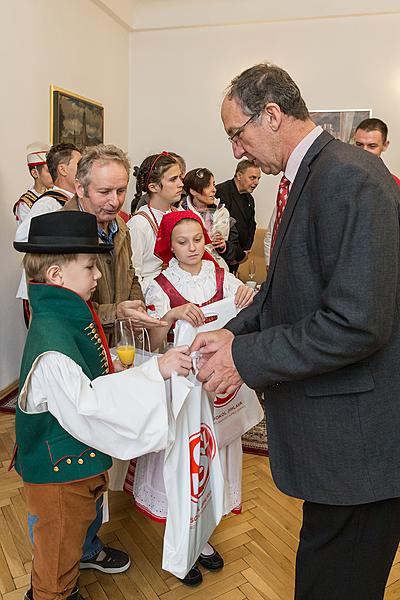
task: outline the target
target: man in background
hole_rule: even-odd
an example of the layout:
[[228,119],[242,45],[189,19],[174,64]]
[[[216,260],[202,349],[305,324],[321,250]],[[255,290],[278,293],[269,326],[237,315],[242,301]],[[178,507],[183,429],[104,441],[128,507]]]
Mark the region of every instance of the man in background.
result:
[[[235,224],[239,237],[239,243],[240,247],[247,255],[253,243],[256,229],[255,210],[255,203],[252,194],[258,185],[261,177],[261,171],[252,161],[245,159],[240,161],[237,165],[234,178],[216,185],[217,191],[216,195],[228,210],[230,214],[235,220]],[[230,271],[234,272],[238,269],[238,264],[230,264]]]
[[[390,143],[388,139],[388,127],[381,119],[375,118],[369,118],[362,121],[358,126],[355,132],[354,137],[355,145],[379,157],[381,157],[382,152],[386,151]],[[392,173],[392,175],[398,185],[400,186],[400,179]]]
[[46,155],[50,148],[49,145],[43,142],[34,142],[27,146],[27,164],[29,172],[33,180],[33,184],[19,199],[13,206],[13,212],[18,224],[22,222],[28,215],[31,209],[39,197],[48,189],[53,185],[53,181],[49,172],[46,162]]
[[[81,156],[79,149],[73,144],[67,143],[61,143],[51,147],[46,156],[46,167],[54,184],[40,196],[36,199],[23,221],[19,222],[15,237],[15,241],[20,242],[27,242],[31,219],[36,216],[60,210],[65,203],[75,194],[75,179],[78,162]],[[29,326],[30,314],[25,274],[23,271],[16,297],[22,299],[23,303],[23,313],[26,326]],[[44,153],[40,153],[41,158],[44,158]]]

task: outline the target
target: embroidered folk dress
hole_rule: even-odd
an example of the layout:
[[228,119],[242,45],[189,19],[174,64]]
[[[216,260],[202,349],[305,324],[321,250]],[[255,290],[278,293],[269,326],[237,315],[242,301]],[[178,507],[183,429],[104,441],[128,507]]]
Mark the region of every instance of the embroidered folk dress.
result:
[[[199,274],[194,276],[180,268],[177,260],[172,258],[167,269],[148,286],[145,296],[146,305],[151,316],[161,317],[173,307],[188,302],[201,306],[220,299],[234,296],[237,289],[241,286],[242,282],[229,273],[218,267],[211,260],[203,260]],[[137,460],[135,467],[131,466],[124,489],[134,495],[137,507],[147,515],[155,520],[163,522],[166,518],[168,508],[163,479],[164,451],[143,456]],[[219,450],[220,458],[225,480],[225,514],[232,512],[240,512],[241,493],[242,452],[241,437],[228,446]],[[130,484],[133,476],[133,490]]]

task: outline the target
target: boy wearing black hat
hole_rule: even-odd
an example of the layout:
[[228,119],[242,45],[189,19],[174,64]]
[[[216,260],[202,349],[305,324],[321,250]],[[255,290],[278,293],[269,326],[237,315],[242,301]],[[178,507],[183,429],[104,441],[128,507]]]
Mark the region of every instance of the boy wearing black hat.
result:
[[32,308],[32,319],[23,355],[20,376],[20,390],[16,414],[16,447],[13,463],[24,481],[29,530],[33,545],[32,588],[25,595],[26,600],[80,599],[77,584],[82,547],[88,527],[96,516],[96,499],[107,489],[107,471],[111,465],[111,456],[126,459],[166,447],[168,426],[164,380],[174,371],[182,375],[188,374],[192,364],[186,348],[175,349],[136,368],[102,377],[114,370],[102,328],[89,300],[101,275],[96,265],[96,255],[113,249],[111,244],[98,244],[96,217],[87,213],[73,211],[46,214],[32,219],[28,242],[14,242],[15,249],[25,253],[24,264],[29,280],[29,296]]

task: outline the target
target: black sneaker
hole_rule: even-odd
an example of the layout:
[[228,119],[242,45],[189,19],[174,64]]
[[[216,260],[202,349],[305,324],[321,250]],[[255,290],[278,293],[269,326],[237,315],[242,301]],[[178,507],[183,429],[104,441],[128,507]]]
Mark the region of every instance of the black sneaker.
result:
[[[84,600],[84,599],[79,593],[79,589],[77,586],[73,591],[68,600]],[[24,600],[33,600],[32,589],[27,590],[27,591],[24,596]]]
[[184,585],[192,587],[196,586],[202,583],[203,579],[202,575],[198,567],[194,566],[189,571],[186,576],[182,579],[178,578]]
[[200,554],[198,560],[199,563],[206,569],[212,571],[218,571],[222,569],[224,565],[223,559],[219,553],[213,548],[214,552],[210,555],[206,555]]
[[105,545],[98,554],[89,559],[80,561],[80,569],[96,569],[108,574],[115,574],[124,572],[129,568],[131,563],[128,554],[120,550],[106,546]]

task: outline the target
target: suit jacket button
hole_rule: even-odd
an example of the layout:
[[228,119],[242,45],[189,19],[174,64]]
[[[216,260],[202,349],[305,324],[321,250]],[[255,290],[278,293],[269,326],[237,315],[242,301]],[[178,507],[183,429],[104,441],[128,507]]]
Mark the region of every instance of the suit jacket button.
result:
[[96,456],[95,452],[91,452],[89,456],[92,458],[94,458]]
[[72,465],[72,460],[69,458],[67,458],[66,461],[66,463],[70,465],[71,463]]
[[81,458],[79,458],[77,462],[79,463],[77,464],[83,464],[84,462],[85,461]]
[[58,472],[59,471],[59,467],[58,466],[54,466],[53,470],[54,472]]

